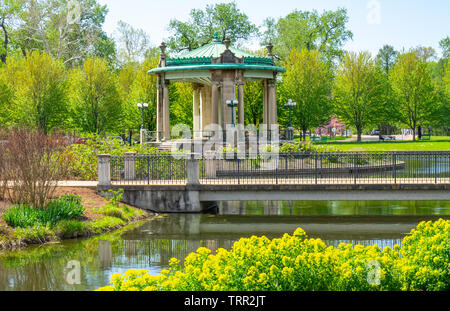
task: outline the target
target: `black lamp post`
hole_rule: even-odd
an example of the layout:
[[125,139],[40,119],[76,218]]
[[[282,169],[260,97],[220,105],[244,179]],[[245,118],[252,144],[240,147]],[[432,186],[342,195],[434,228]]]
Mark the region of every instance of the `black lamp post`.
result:
[[138,103],[137,106],[140,111],[141,111],[142,119],[142,123],[141,128],[142,130],[145,129],[144,114],[145,109],[147,109],[149,105],[148,103]]
[[289,119],[288,132],[287,139],[289,140],[293,140],[293,135],[292,118],[292,110],[297,104],[298,103],[294,102],[290,99],[289,99],[288,103],[284,104],[289,108]]
[[236,100],[227,100],[226,102],[227,106],[231,108],[232,118],[232,124],[234,128],[235,126],[235,119],[234,115],[235,107],[237,107],[239,102]]

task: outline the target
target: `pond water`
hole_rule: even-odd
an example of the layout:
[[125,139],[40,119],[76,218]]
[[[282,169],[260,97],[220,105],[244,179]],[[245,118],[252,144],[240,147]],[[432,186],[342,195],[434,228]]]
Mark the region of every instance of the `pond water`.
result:
[[[127,230],[89,239],[72,240],[48,245],[31,247],[24,250],[0,253],[0,290],[91,290],[107,285],[112,274],[133,268],[150,270],[155,275],[168,266],[169,259],[175,257],[182,260],[191,252],[202,246],[215,250],[219,248],[230,249],[234,241],[242,237],[249,237],[253,235],[265,235],[270,238],[280,237],[285,233],[291,233],[300,226],[306,231],[309,237],[322,238],[327,244],[336,246],[341,242],[368,245],[376,244],[383,247],[401,243],[401,239],[422,220],[450,219],[450,201],[423,201],[389,202],[385,201],[365,202],[326,201],[314,202],[303,201],[287,202],[221,202],[216,214],[192,215],[169,215],[151,220]],[[75,276],[77,263],[80,267],[80,283]]]

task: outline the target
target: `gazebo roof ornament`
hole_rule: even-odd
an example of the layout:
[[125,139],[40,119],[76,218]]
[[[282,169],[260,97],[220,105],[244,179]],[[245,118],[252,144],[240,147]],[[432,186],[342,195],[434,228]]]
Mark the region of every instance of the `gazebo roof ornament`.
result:
[[165,42],[162,42],[160,46],[161,54],[164,55],[165,55],[166,47],[166,46]]
[[228,51],[231,43],[231,42],[229,38],[226,38],[224,41],[224,43],[226,47],[226,48]]
[[271,58],[273,57],[272,51],[273,49],[273,45],[270,41],[266,47],[268,51],[268,55],[267,56]]
[[219,38],[219,32],[216,31],[214,34],[214,38],[212,42],[213,43],[222,43],[222,42]]

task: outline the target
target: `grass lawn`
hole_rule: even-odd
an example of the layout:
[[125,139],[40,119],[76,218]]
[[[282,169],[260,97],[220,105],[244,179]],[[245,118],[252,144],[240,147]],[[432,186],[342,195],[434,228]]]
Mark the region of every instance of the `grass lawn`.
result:
[[450,151],[450,136],[435,136],[437,137],[432,137],[430,141],[394,141],[380,142],[376,141],[360,142],[361,143],[353,142],[342,142],[322,143],[325,145],[333,146],[343,151]]

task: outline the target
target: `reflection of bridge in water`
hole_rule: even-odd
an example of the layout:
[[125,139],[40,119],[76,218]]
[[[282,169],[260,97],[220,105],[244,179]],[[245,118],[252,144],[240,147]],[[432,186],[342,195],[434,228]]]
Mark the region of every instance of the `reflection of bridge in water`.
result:
[[[134,240],[123,240],[125,248],[133,244],[136,248],[136,252],[132,254],[126,252],[120,256],[115,256],[111,261],[111,265],[119,265],[126,260],[126,263],[136,269],[146,268],[150,266],[168,266],[170,258],[176,258],[182,261],[191,253],[196,251],[200,247],[206,247],[210,249],[214,252],[220,248],[230,250],[234,242],[238,240],[224,240],[218,239],[195,241],[197,240],[179,240],[158,239],[154,240],[146,240],[142,241]],[[367,246],[376,244],[381,248],[389,247],[393,248],[395,244],[401,245],[402,239],[374,239],[372,240],[323,240],[327,245],[331,246],[338,247],[340,243],[356,244]]]

